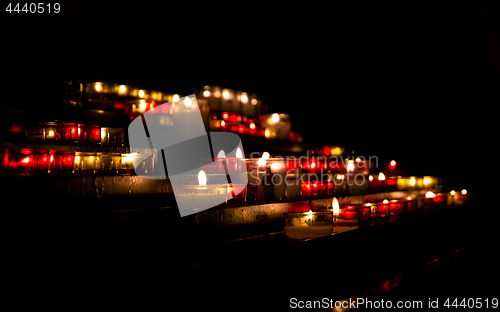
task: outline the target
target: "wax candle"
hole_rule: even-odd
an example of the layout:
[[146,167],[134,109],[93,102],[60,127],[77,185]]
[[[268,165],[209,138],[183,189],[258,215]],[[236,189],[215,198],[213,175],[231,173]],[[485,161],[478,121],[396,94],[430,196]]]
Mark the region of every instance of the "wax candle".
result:
[[123,128],[119,128],[101,127],[101,144],[104,145],[112,145],[123,146],[124,144],[124,130]]
[[[248,189],[252,197],[255,192],[255,188],[257,188],[257,203],[263,203],[271,201],[280,201],[285,198],[286,186],[286,160],[283,158],[269,158],[263,154],[263,157],[259,159],[244,159],[247,166]],[[264,179],[267,185],[263,185]],[[268,196],[266,201],[266,192]]]
[[75,152],[75,164],[73,172],[76,174],[84,174],[82,175],[96,173],[97,168],[98,158],[99,157],[97,152]]
[[97,173],[109,175],[110,174],[116,174],[120,172],[121,166],[121,154],[117,153],[98,153],[97,162],[96,169],[97,167]]
[[337,198],[334,197],[332,201],[333,219],[333,232],[339,233],[355,229],[359,227],[358,208],[352,205],[341,208],[338,202]]
[[49,174],[66,174],[71,173],[74,167],[75,152],[71,151],[56,151],[52,150],[50,153],[50,157]]
[[101,127],[99,126],[91,125],[79,124],[78,127],[78,141],[82,142],[93,143],[100,143],[101,141]]
[[372,219],[376,222],[385,221],[389,219],[390,215],[390,207],[389,202],[386,198],[384,201],[376,203],[368,203],[365,205],[370,206],[371,210],[371,215]]
[[3,162],[5,167],[5,172],[14,174],[23,175],[27,175],[47,173],[49,168],[50,156],[47,150],[20,149],[16,150],[11,149],[5,151]]
[[330,235],[333,231],[333,222],[332,213],[329,211],[315,211],[310,210],[307,212],[289,212],[285,214],[285,220],[284,231],[287,236],[292,239],[304,239],[321,237]]
[[408,209],[408,201],[405,199],[394,199],[389,201],[389,209],[391,217],[396,216],[403,216],[407,215]]
[[57,126],[57,122],[41,122],[39,123],[34,123],[28,126],[26,139],[32,141],[56,141]]
[[301,196],[301,179],[300,181],[301,173],[301,167],[298,160],[294,159],[287,159],[286,162],[286,198],[289,200],[298,200]]
[[63,142],[73,142],[78,140],[78,124],[76,123],[61,123],[57,124],[57,139]]

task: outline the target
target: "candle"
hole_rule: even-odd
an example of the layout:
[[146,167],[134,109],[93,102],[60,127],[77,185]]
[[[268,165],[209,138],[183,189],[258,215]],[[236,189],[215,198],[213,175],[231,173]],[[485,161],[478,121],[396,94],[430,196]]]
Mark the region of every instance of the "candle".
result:
[[75,152],[75,163],[73,172],[76,174],[91,174],[96,172],[98,160],[98,153],[94,152]]
[[390,207],[388,199],[384,199],[384,201],[377,203],[367,203],[366,206],[370,206],[371,210],[371,215],[372,219],[376,222],[382,222],[387,220],[390,216]]
[[56,140],[57,126],[57,122],[44,122],[40,123],[35,123],[28,126],[26,139],[31,141],[40,140],[46,140],[50,141],[52,140]]
[[97,162],[96,168],[98,173],[102,173],[107,175],[113,173],[115,174],[120,172],[121,166],[121,154],[117,153],[98,153]]
[[389,209],[391,217],[394,216],[404,216],[407,214],[408,210],[408,202],[406,199],[402,199],[398,200],[394,199],[389,201]]
[[[227,194],[228,184],[207,184],[207,178],[206,173],[202,170],[200,170],[197,176],[198,180],[198,185],[181,185],[177,183],[172,183],[172,187],[174,188],[174,193],[178,208],[182,216],[190,214],[225,203],[227,199]],[[183,175],[183,178],[190,178]],[[174,180],[176,177],[172,177]]]
[[[260,159],[244,159],[247,166],[248,190],[250,196],[254,198],[255,193],[257,203],[264,203],[272,201],[280,201],[285,198],[286,190],[286,160],[283,158],[269,158],[269,153],[265,152]],[[247,196],[247,201],[252,199]],[[264,181],[266,185],[263,184]]]
[[6,150],[4,154],[3,161],[3,166],[5,167],[5,171],[8,173],[18,174],[23,176],[28,175],[46,173],[48,172],[50,161],[50,156],[47,150],[20,149],[18,150]]
[[418,203],[417,199],[410,196],[406,197],[408,198],[405,198],[407,206],[407,211],[409,215],[415,215],[419,213],[418,204]]
[[358,207],[354,206],[347,206],[341,209],[336,197],[334,197],[332,201],[333,219],[333,232],[339,233],[359,228]]
[[80,124],[78,126],[78,140],[82,142],[96,143],[100,143],[101,141],[101,127],[92,125],[88,125]]
[[321,237],[330,235],[333,231],[333,224],[332,213],[329,211],[314,211],[310,210],[307,212],[289,212],[285,214],[285,220],[284,231],[287,236],[292,239],[304,239]]
[[286,198],[289,200],[298,200],[301,196],[301,182],[300,178],[301,174],[301,168],[298,160],[292,159],[286,159]]
[[58,138],[60,141],[69,142],[73,142],[78,140],[78,124],[76,123],[59,123],[57,126],[57,132]]
[[75,152],[69,151],[56,151],[52,150],[50,153],[50,157],[49,174],[62,174],[71,173],[74,167]]
[[123,128],[119,128],[101,127],[101,144],[104,145],[114,145],[123,146],[124,144],[124,130]]

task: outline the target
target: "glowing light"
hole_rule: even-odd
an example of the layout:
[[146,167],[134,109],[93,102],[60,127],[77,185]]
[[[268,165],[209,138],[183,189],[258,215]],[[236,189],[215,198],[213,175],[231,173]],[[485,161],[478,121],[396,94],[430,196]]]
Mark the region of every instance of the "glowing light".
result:
[[228,99],[229,97],[229,92],[227,91],[223,91],[222,95],[224,99]]
[[100,83],[96,83],[95,85],[95,89],[98,93],[99,92],[102,90],[102,84]]
[[456,193],[453,189],[450,193],[453,197]]
[[431,179],[427,177],[424,177],[423,181],[424,185],[426,185],[430,183],[431,181]]
[[316,163],[313,161],[310,166],[311,166],[312,170],[313,169],[316,167]]
[[383,202],[383,204],[387,204],[390,202],[386,199],[384,199]]
[[340,174],[338,174],[337,176],[336,174],[336,179],[339,180],[343,180],[344,179],[344,175]]
[[261,158],[263,159],[267,159],[270,158],[270,154],[267,152],[265,152],[263,153]]
[[205,172],[202,170],[200,170],[198,174],[198,181],[200,186],[206,186],[207,180],[207,178]]
[[243,157],[243,155],[241,150],[238,146],[236,153],[236,158],[242,159]]
[[342,149],[338,147],[335,147],[331,149],[331,154],[333,155],[337,155],[337,156],[341,154],[342,154]]
[[217,158],[225,158],[225,153],[222,149],[221,152],[220,150],[217,156]]
[[272,122],[276,123],[279,122],[280,119],[279,114],[275,113],[272,115],[271,121],[272,119]]
[[384,181],[385,179],[385,175],[381,172],[380,171],[378,178],[379,181]]
[[257,103],[258,103],[256,99],[252,99],[251,104],[253,105],[257,105]]
[[214,93],[214,95],[216,98],[220,98],[221,94],[220,91],[216,90]]
[[221,121],[221,125],[223,128],[226,124],[225,123],[225,121]]
[[150,110],[153,110],[154,108],[154,104],[152,103],[150,103]]
[[255,129],[256,127],[257,126],[253,123],[250,123],[249,127],[251,128],[249,129]]
[[136,110],[136,104],[133,104],[132,107],[132,112],[134,112],[135,114]]
[[336,216],[340,215],[339,214],[339,209],[340,209],[338,201],[336,197],[334,197],[332,201],[333,214]]
[[104,139],[105,137],[106,132],[102,129],[101,130],[101,139]]
[[361,162],[361,159],[358,157],[356,157],[355,161],[357,162]]
[[209,97],[210,95],[210,91],[206,90],[203,92],[204,97]]
[[410,200],[413,198],[410,196],[409,196],[405,199]]
[[396,166],[396,161],[392,160],[389,165],[390,170],[391,169],[394,169]]
[[126,92],[126,86],[124,85],[120,85],[119,88],[119,93],[122,94]]
[[222,115],[223,119],[225,120],[229,119],[229,114],[226,112],[225,111]]
[[466,195],[467,194],[467,190],[465,189],[464,188],[461,192],[462,195]]
[[30,156],[27,156],[23,158],[20,162],[20,163],[25,165],[29,164],[30,160]]
[[172,100],[174,102],[180,101],[179,100],[179,95],[178,94],[174,94]]
[[50,155],[50,163],[53,163],[53,159],[54,159],[53,155]]
[[247,102],[248,104],[248,96],[246,94],[242,94],[240,99],[242,103],[246,104]]
[[266,129],[265,132],[265,137],[268,138],[270,137],[270,131]]
[[414,186],[416,182],[416,179],[413,177],[411,177],[409,182],[411,186]]
[[93,156],[89,156],[88,160],[89,162],[93,162],[94,161],[94,157]]
[[371,175],[369,175],[369,178],[368,178],[370,182],[373,181],[373,176]]
[[80,161],[80,156],[75,156],[75,164],[78,164]]
[[144,111],[146,108],[146,102],[143,100],[141,100],[139,105],[139,109],[140,111]]
[[138,93],[139,97],[142,98],[146,95],[145,94],[144,90],[139,90]]
[[433,192],[429,191],[425,194],[425,198],[434,198],[436,196]]
[[185,106],[189,108],[191,106],[192,102],[190,98],[188,97],[186,97],[184,101]]
[[281,169],[282,168],[281,164],[277,163],[273,163],[271,166],[271,168],[275,171],[277,171]]
[[306,217],[306,220],[311,220],[312,218],[312,210],[309,210],[309,211],[305,213]]
[[348,160],[347,169],[347,171],[348,173],[353,171],[354,169],[354,162],[352,160]]
[[54,136],[54,131],[53,130],[49,130],[49,132],[47,136]]

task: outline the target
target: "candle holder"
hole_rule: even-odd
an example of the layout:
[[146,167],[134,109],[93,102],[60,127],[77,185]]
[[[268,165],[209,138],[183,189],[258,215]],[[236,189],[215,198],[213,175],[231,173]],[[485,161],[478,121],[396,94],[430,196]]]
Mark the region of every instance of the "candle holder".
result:
[[320,180],[313,180],[317,177],[313,176],[311,178],[310,174],[302,174],[301,185],[301,191],[302,197],[306,197],[304,198],[311,197],[324,196],[326,195],[327,185],[326,180],[325,182]]
[[58,151],[50,150],[50,158],[49,173],[54,175],[68,174],[72,172],[74,167],[75,161],[75,152],[69,151]]
[[56,141],[57,126],[57,122],[40,122],[38,123],[33,123],[29,125],[27,130],[26,137],[27,141]]
[[389,210],[391,218],[391,220],[394,219],[401,217],[406,217],[408,214],[408,200],[406,199],[394,199],[389,201]]
[[134,160],[139,157],[139,154],[135,153],[124,153],[122,154],[121,155],[121,174],[124,175],[130,175],[135,174],[134,164]]
[[75,162],[74,166],[73,173],[77,175],[87,175],[94,174],[98,168],[97,163],[98,165],[98,158],[99,156],[97,152],[75,152]]
[[123,128],[119,128],[101,127],[101,143],[104,147],[104,145],[108,145],[123,146],[124,144],[124,130]]
[[121,154],[119,153],[98,153],[96,168],[96,173],[101,174],[109,175],[112,174],[116,174],[120,173],[120,169],[122,168],[121,163]]
[[57,139],[62,142],[68,142],[68,143],[77,141],[78,139],[78,124],[76,123],[58,123],[57,126]]
[[465,204],[467,201],[467,192],[464,188],[462,191],[456,191],[452,190],[452,191],[448,193],[447,199],[447,203],[448,207],[453,208],[455,208]]
[[285,213],[285,221],[284,230],[286,235],[291,239],[307,239],[321,237],[331,235],[333,232],[333,216],[331,211],[314,211],[311,210],[307,212],[289,212]]
[[101,141],[101,128],[100,126],[90,125],[79,124],[78,127],[78,141],[82,142],[91,143],[100,143]]
[[287,200],[297,200],[301,198],[301,167],[298,160],[292,159],[286,159],[286,196]]
[[234,204],[241,204],[245,201],[247,193],[247,185],[243,184],[236,184],[230,183],[227,187],[227,196],[226,203],[233,205]]
[[286,189],[286,160],[283,158],[269,158],[265,159],[261,158],[262,159],[244,159],[247,167],[248,188],[251,202],[252,198],[255,193],[255,188],[257,185],[257,195],[256,202],[260,204],[275,201],[280,201],[285,199]]
[[370,207],[371,211],[371,218],[374,223],[379,223],[388,221],[390,218],[390,205],[388,200],[384,200],[384,201],[376,203],[368,203],[364,205]]
[[424,205],[424,213],[429,213],[433,211],[436,211],[441,210],[447,207],[448,195],[447,193],[440,193],[436,194],[430,191],[425,194]]

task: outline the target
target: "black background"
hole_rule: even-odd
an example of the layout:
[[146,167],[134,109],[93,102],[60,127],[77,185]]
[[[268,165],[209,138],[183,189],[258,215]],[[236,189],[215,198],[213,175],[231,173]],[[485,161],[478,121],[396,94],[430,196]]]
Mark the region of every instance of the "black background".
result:
[[60,97],[60,82],[64,79],[80,79],[84,81],[107,81],[188,95],[195,86],[216,85],[256,93],[270,106],[270,112],[290,113],[292,120],[292,129],[303,133],[306,142],[318,144],[338,144],[353,148],[356,155],[379,156],[381,161],[397,160],[408,174],[444,176],[446,188],[471,188],[477,192],[484,184],[482,173],[494,171],[496,106],[498,99],[498,77],[495,68],[498,58],[497,4],[489,1],[451,2],[437,4],[393,3],[363,3],[320,5],[269,5],[256,7],[251,5],[193,4],[143,2],[126,4],[116,1],[73,1],[61,4],[61,13],[41,14],[2,12],[2,74],[4,96],[2,106],[35,109],[56,103]]

